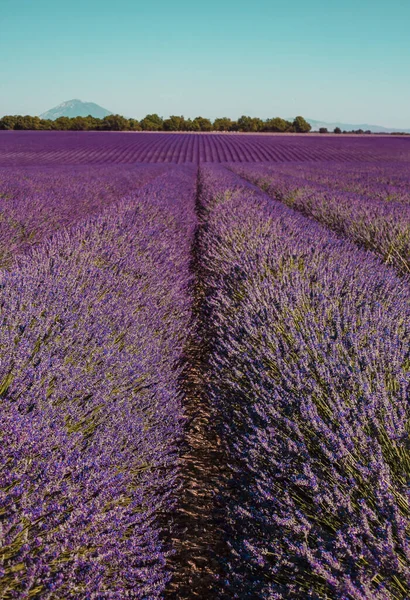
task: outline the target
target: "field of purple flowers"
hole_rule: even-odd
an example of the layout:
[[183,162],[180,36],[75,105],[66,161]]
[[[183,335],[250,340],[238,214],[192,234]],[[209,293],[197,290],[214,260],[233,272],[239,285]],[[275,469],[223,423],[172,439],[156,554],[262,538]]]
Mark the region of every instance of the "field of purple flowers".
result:
[[4,599],[221,599],[408,600],[410,596],[410,185],[408,139],[154,134],[88,134],[6,132],[0,135],[0,597]]
[[286,204],[307,216],[312,217],[334,231],[349,238],[360,246],[379,254],[385,263],[393,265],[399,272],[410,274],[410,204],[397,200],[389,200],[370,194],[362,195],[349,191],[341,191],[336,187],[344,176],[336,175],[333,186],[330,187],[282,172],[270,166],[259,165],[232,165],[231,168],[237,173],[266,191],[271,197]]

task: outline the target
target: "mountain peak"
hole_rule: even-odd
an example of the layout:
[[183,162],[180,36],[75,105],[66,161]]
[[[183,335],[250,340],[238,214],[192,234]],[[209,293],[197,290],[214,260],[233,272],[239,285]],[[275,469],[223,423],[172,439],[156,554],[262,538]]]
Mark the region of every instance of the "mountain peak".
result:
[[98,118],[102,118],[111,114],[112,112],[92,102],[84,102],[78,99],[74,99],[65,101],[53,108],[41,114],[40,118],[54,120],[63,116],[72,118],[78,116],[85,117],[89,115]]

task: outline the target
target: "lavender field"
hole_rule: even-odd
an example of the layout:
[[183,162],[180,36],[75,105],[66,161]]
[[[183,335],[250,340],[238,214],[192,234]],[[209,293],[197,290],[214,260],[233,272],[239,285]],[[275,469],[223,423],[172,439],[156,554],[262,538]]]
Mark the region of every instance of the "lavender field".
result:
[[153,163],[199,164],[205,162],[215,163],[236,162],[242,163],[267,162],[282,163],[331,161],[368,164],[376,161],[389,164],[393,162],[408,163],[410,156],[410,138],[359,136],[315,136],[256,134],[238,134],[152,133],[146,132],[136,133],[112,132],[0,131],[0,166],[81,165]]
[[410,138],[362,136],[34,132],[0,132],[0,459],[0,597],[4,599],[220,599],[409,600],[410,588]]

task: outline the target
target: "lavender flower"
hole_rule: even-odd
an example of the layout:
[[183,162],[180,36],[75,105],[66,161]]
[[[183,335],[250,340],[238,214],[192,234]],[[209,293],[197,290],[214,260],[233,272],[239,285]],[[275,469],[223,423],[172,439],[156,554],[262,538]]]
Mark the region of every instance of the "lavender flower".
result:
[[209,394],[231,459],[232,491],[226,502],[226,531],[232,551],[227,572],[227,593],[236,598],[293,598],[404,599],[410,597],[409,498],[410,465],[409,458],[409,286],[373,256],[338,238],[316,223],[301,216],[219,167],[202,168],[202,223],[199,252],[205,274],[206,317],[210,326]]
[[347,237],[359,245],[373,251],[382,257],[383,261],[394,266],[401,273],[410,274],[410,205],[374,199],[356,195],[350,192],[339,192],[277,171],[271,166],[246,166],[242,165],[233,167],[236,172],[259,186],[275,199],[280,201],[327,226],[334,231]]
[[188,294],[190,249],[195,223],[193,208],[195,172],[184,168],[164,176],[137,193],[67,231],[58,232],[53,239],[19,259],[11,272],[1,272],[0,391],[2,397],[0,454],[2,467],[0,502],[2,507],[0,595],[4,598],[40,597],[45,598],[160,598],[169,577],[166,561],[170,547],[165,530],[178,490],[179,441],[185,417],[178,385],[179,365],[188,330],[191,306]]
[[116,166],[100,167],[96,166],[58,167],[0,168],[0,267],[10,267],[16,254],[26,251],[49,237],[61,228],[69,227],[87,217],[96,214],[132,191],[142,187],[163,173],[169,171],[169,167],[165,165],[146,165],[142,167],[134,166]]

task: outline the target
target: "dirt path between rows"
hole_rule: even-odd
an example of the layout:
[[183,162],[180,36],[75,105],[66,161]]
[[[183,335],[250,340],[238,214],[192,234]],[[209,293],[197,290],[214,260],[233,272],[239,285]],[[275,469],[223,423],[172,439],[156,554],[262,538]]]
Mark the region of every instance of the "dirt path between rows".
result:
[[196,206],[199,224],[193,240],[191,269],[194,275],[193,291],[194,302],[193,306],[194,330],[185,350],[185,366],[180,386],[186,402],[186,413],[188,418],[182,464],[182,488],[172,534],[172,544],[176,551],[170,560],[173,577],[164,598],[177,600],[200,599],[224,599],[230,597],[223,591],[229,551],[224,532],[226,519],[225,505],[229,492],[226,456],[217,429],[217,424],[207,394],[207,358],[210,352],[211,331],[204,309],[204,292],[200,250],[201,229],[204,225],[200,202],[200,180],[198,175]]

